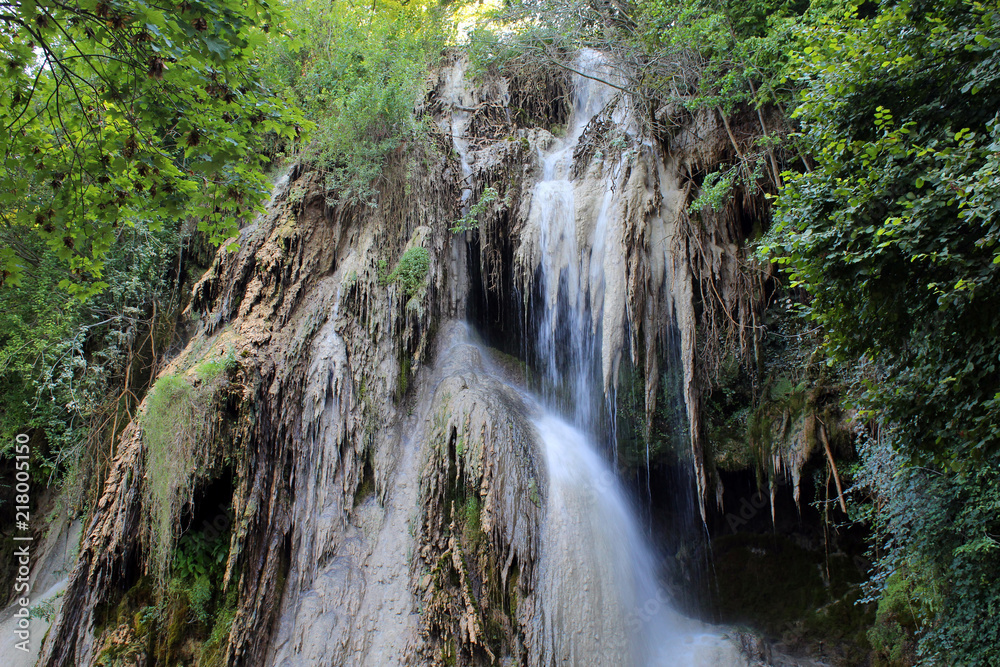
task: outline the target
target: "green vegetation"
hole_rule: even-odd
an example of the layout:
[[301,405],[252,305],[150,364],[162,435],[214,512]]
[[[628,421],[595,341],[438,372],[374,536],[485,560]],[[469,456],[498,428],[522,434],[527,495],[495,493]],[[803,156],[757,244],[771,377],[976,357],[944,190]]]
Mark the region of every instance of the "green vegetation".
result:
[[[644,85],[661,97],[683,97],[687,108],[721,108],[730,114],[742,104],[766,101],[789,90],[779,82],[789,47],[793,45],[795,28],[826,9],[819,3],[810,4],[807,0],[661,0],[640,0],[634,20],[643,46],[654,55],[656,65],[652,78]],[[684,75],[678,82],[669,80],[668,75],[678,73]]]
[[425,247],[415,246],[406,250],[401,256],[395,268],[384,279],[386,284],[394,283],[399,284],[404,294],[409,298],[414,296],[424,284],[429,270],[430,264],[429,252]]
[[195,664],[212,666],[225,664],[223,658],[235,614],[238,585],[234,578],[224,590],[223,583],[231,533],[227,530],[209,535],[200,531],[186,533],[178,542],[169,582],[160,594],[158,585],[149,577],[142,578],[116,601],[98,606],[96,637],[102,641],[96,648],[97,654],[96,664],[117,667],[132,664],[142,656],[158,664]]
[[147,496],[146,505],[149,520],[151,559],[159,576],[165,576],[176,536],[178,518],[181,507],[186,501],[199,464],[206,459],[203,450],[211,445],[210,416],[217,391],[228,379],[227,372],[236,366],[235,357],[231,351],[228,356],[203,362],[193,369],[192,376],[167,374],[160,377],[148,394],[145,413],[140,420],[147,449]]
[[296,111],[264,86],[253,63],[254,52],[282,20],[266,3],[219,0],[182,4],[170,9],[142,0],[111,2],[92,0],[72,4],[35,0],[11,4],[0,18],[0,79],[0,155],[0,219],[2,283],[19,285],[37,264],[33,250],[21,242],[26,231],[38,236],[70,272],[59,284],[85,296],[108,286],[104,260],[119,240],[123,228],[140,222],[154,229],[182,216],[193,216],[215,245],[235,234],[240,215],[255,209],[269,193],[262,169],[269,159],[263,147],[268,132],[295,139]]
[[479,228],[479,217],[486,211],[487,207],[497,199],[498,195],[497,190],[491,186],[484,189],[476,203],[470,206],[467,212],[459,219],[455,223],[451,229],[452,233],[463,233],[469,231],[473,231]]
[[469,550],[475,552],[483,542],[484,536],[482,529],[481,520],[482,504],[477,496],[471,494],[467,499],[464,506],[462,519],[463,527],[463,542]]
[[288,5],[297,26],[298,40],[271,40],[263,57],[265,68],[282,82],[288,95],[297,100],[308,117],[316,124],[313,141],[303,148],[302,157],[324,172],[332,203],[376,205],[385,160],[404,156],[406,142],[422,141],[426,130],[414,107],[424,92],[425,72],[439,58],[447,36],[444,9],[435,3],[381,0],[371,3],[309,0]]
[[215,597],[215,587],[222,579],[229,550],[229,532],[225,531],[214,536],[208,536],[202,531],[186,533],[179,540],[173,556],[171,590],[182,593],[187,597],[193,616],[200,623],[207,624],[210,620],[210,611]]
[[[808,294],[805,314],[822,328],[831,362],[851,370],[854,381],[850,396],[869,425],[865,477],[881,509],[875,513],[877,538],[884,546],[875,583],[891,572],[906,571],[912,607],[929,611],[915,616],[920,655],[959,664],[985,664],[998,652],[1000,637],[989,620],[1000,599],[995,588],[987,583],[1000,565],[998,465],[1000,461],[1000,330],[993,305],[1000,299],[998,136],[1000,15],[994,5],[951,1],[931,4],[907,2],[883,6],[871,17],[851,8],[801,32],[812,46],[791,61],[803,90],[795,115],[802,124],[801,144],[816,161],[812,171],[786,174],[787,187],[780,193],[773,231],[764,246]],[[890,597],[902,595],[896,587],[885,594]]]
[[878,657],[877,664],[889,666],[912,664],[916,660],[915,652],[914,635],[921,624],[926,621],[926,610],[920,607],[915,595],[909,586],[909,579],[901,572],[897,572],[888,578],[878,606],[876,621],[866,635]]
[[805,286],[811,298],[807,314],[826,331],[829,353],[844,361],[867,357],[879,363],[893,382],[869,384],[862,399],[896,426],[912,457],[944,464],[969,463],[990,455],[1000,437],[1000,378],[996,349],[998,326],[988,307],[1000,294],[996,271],[1000,250],[996,245],[1000,226],[993,210],[998,194],[988,192],[997,167],[994,104],[999,100],[992,77],[1000,59],[981,46],[991,15],[971,4],[948,3],[922,14],[897,6],[868,21],[851,15],[842,21],[808,31],[820,46],[801,61],[806,88],[796,114],[804,123],[804,139],[818,163],[812,172],[788,175],[788,187],[782,192],[773,232],[779,261],[787,264],[792,280]]
[[22,248],[30,248],[36,261],[20,285],[0,289],[0,447],[0,457],[6,457],[17,433],[32,433],[32,471],[40,481],[76,469],[84,476],[98,474],[105,441],[121,433],[127,426],[156,364],[151,353],[162,345],[169,319],[175,315],[179,296],[176,283],[163,269],[177,260],[179,234],[166,228],[155,232],[140,224],[124,232],[115,248],[105,257],[105,273],[111,285],[101,293],[82,301],[57,287],[67,274],[63,263],[47,249],[42,238],[30,233],[21,237]]

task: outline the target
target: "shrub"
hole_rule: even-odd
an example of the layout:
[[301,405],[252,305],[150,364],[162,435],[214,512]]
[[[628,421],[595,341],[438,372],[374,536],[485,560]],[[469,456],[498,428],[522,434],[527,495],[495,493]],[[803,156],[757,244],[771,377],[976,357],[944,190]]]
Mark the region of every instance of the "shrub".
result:
[[430,264],[429,251],[424,247],[412,247],[403,253],[394,269],[386,278],[387,283],[398,283],[407,297],[413,297],[423,284],[428,273]]

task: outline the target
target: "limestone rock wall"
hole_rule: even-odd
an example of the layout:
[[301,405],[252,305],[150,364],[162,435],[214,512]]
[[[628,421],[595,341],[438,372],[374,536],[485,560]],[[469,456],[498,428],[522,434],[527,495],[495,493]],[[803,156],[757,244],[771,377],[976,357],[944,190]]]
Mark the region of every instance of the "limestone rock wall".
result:
[[[655,411],[665,338],[679,331],[691,449],[702,500],[713,486],[697,425],[704,373],[698,362],[701,337],[733,335],[754,318],[755,279],[747,277],[739,215],[722,211],[715,226],[694,223],[686,212],[698,166],[719,163],[729,150],[712,115],[680,118],[673,136],[649,136],[625,119],[646,112],[617,95],[590,122],[572,159],[577,206],[575,253],[543,254],[532,204],[542,153],[568,118],[568,78],[548,75],[540,82],[488,73],[473,83],[460,57],[434,72],[419,108],[435,128],[425,146],[410,146],[387,164],[377,208],[330,203],[320,173],[297,165],[279,185],[265,215],[242,229],[235,253],[222,250],[195,290],[188,314],[198,332],[164,373],[182,373],[212,351],[232,351],[236,367],[216,407],[227,428],[206,430],[199,443],[226,451],[233,482],[232,528],[225,581],[239,596],[221,663],[232,665],[299,664],[490,664],[531,654],[535,575],[545,479],[527,414],[522,363],[484,349],[462,323],[474,288],[509,321],[530,321],[540,262],[575,265],[600,343],[604,391],[613,397],[623,362],[642,368],[647,414]],[[93,665],[115,635],[136,642],[137,624],[95,624],[98,610],[118,605],[130,586],[149,574],[150,543],[143,528],[149,457],[140,419],[121,440],[105,492],[85,530],[79,559],[45,648],[43,663],[51,665]],[[430,268],[415,290],[386,280],[407,250],[425,248]],[[449,228],[491,187],[499,196],[478,214],[475,231],[457,236]],[[562,101],[533,106],[558,116],[542,127],[521,111],[539,90]],[[210,469],[194,471],[178,506],[191,512]],[[598,263],[602,280],[588,282]]]

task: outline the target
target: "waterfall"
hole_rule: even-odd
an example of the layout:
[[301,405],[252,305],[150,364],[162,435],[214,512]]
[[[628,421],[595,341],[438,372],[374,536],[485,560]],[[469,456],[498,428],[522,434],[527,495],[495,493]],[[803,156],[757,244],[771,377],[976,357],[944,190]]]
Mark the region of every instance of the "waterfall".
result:
[[642,623],[638,615],[632,613],[643,596],[658,591],[653,578],[654,564],[637,528],[629,504],[610,469],[581,431],[553,414],[544,414],[534,422],[540,437],[548,475],[548,489],[542,545],[541,586],[544,664],[638,665],[647,663],[648,649],[632,636]]
[[[572,78],[572,110],[564,133],[532,129],[523,134],[534,148],[533,181],[520,214],[525,221],[515,259],[526,281],[525,354],[538,374],[532,385],[535,394],[518,391],[531,418],[546,477],[539,557],[529,643],[529,664],[631,667],[676,667],[692,665],[745,665],[734,644],[725,639],[720,631],[678,614],[660,581],[659,560],[639,525],[639,514],[615,472],[614,394],[623,351],[627,348],[628,268],[622,250],[629,245],[631,221],[652,211],[658,252],[666,253],[668,208],[655,209],[662,185],[648,165],[660,164],[650,143],[641,139],[628,100],[615,85],[616,73],[602,53],[584,49],[577,57]],[[439,98],[453,108],[450,116],[439,125],[452,139],[462,177],[462,212],[467,210],[479,161],[486,158],[469,142],[470,112],[479,102],[479,94],[464,83],[466,63],[460,58],[443,76]],[[639,150],[620,149],[613,155],[592,157],[582,146],[599,127],[610,127],[622,140],[617,144],[639,146]],[[665,254],[653,286],[667,284],[666,294],[672,294],[669,258]],[[664,310],[648,309],[671,319],[670,301]],[[658,367],[647,363],[646,370],[655,375]],[[640,163],[629,162],[642,151]]]
[[[580,238],[575,187],[572,177],[574,152],[587,126],[613,100],[614,89],[591,78],[574,75],[574,105],[565,137],[539,154],[541,177],[534,187],[528,223],[537,227],[538,274],[543,297],[537,307],[535,332],[538,367],[553,386],[573,397],[572,403],[574,422],[589,428],[596,427],[597,409],[593,401],[600,400],[594,390],[593,373],[600,361],[595,355],[599,353],[597,333],[602,324],[600,318],[603,309],[604,277],[604,253],[608,211],[612,196],[610,189],[605,192],[591,238]],[[596,77],[609,77],[600,53],[585,49],[578,58],[578,66]]]
[[552,413],[545,412],[535,420],[548,473],[548,487],[542,543],[540,582],[542,649],[541,664],[634,667],[728,666],[745,664],[735,647],[709,628],[673,611],[669,597],[657,581],[655,558],[636,522],[635,512],[609,465],[582,431]]
[[[606,270],[619,271],[622,260],[608,255],[609,216],[614,195],[611,178],[605,179],[595,211],[577,203],[573,173],[574,154],[588,124],[612,102],[617,90],[601,82],[614,78],[601,53],[585,50],[579,55],[574,80],[574,106],[566,136],[538,153],[541,177],[534,188],[528,222],[537,226],[537,277],[540,295],[533,318],[537,365],[542,375],[543,409],[534,421],[547,470],[547,493],[539,575],[541,664],[604,666],[730,665],[742,663],[733,646],[723,641],[719,635],[676,613],[657,578],[657,560],[638,525],[637,514],[609,463],[596,445],[597,439],[615,440],[602,425],[602,409],[613,415],[614,405],[602,405],[618,365],[602,353],[602,340],[626,326],[621,313],[604,313],[605,302],[624,303],[625,294],[608,294],[610,283],[624,291],[624,281],[606,281]],[[611,116],[611,120],[625,129],[630,128],[627,107]]]

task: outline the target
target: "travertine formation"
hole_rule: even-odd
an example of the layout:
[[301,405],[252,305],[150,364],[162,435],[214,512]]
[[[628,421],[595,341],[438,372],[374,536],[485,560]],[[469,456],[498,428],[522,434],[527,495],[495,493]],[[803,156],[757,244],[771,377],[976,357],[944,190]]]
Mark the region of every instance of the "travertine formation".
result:
[[[238,588],[238,603],[222,661],[234,665],[549,664],[556,659],[538,619],[545,592],[538,579],[549,474],[538,443],[538,406],[526,392],[523,361],[545,377],[544,359],[514,360],[482,346],[464,322],[471,292],[523,323],[522,336],[552,336],[551,345],[530,345],[533,353],[554,349],[567,334],[581,336],[599,374],[599,395],[613,399],[624,362],[642,369],[647,413],[655,411],[667,338],[679,334],[693,466],[702,500],[712,487],[698,428],[701,384],[707,371],[698,364],[701,332],[720,340],[755,318],[754,279],[741,269],[740,226],[730,213],[719,214],[715,228],[694,224],[686,215],[695,164],[715,164],[726,149],[712,115],[679,115],[673,137],[644,136],[628,99],[592,78],[554,78],[555,94],[571,98],[564,131],[517,125],[509,108],[523,82],[491,75],[470,83],[460,58],[436,71],[419,106],[435,128],[427,145],[411,147],[386,167],[377,208],[331,203],[318,173],[298,165],[280,182],[266,214],[242,230],[236,253],[222,252],[197,286],[188,316],[198,331],[165,372],[195,381],[188,370],[208,355],[232,354],[237,366],[216,398],[217,417],[198,445],[226,454],[193,469],[176,507],[196,512],[200,489],[224,469],[233,478],[231,536],[225,585]],[[106,649],[136,640],[130,624],[95,626],[96,609],[120,604],[123,592],[151,573],[144,489],[152,476],[140,419],[123,437],[106,489],[83,539],[80,556],[42,657],[47,665],[91,665]],[[387,279],[407,250],[425,248],[430,267],[415,291]],[[479,212],[474,233],[454,234],[449,230],[488,189],[499,195]],[[599,54],[585,53],[583,65],[598,79],[606,75]]]

